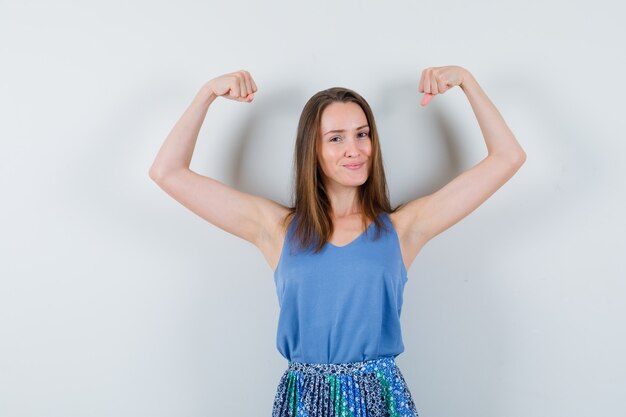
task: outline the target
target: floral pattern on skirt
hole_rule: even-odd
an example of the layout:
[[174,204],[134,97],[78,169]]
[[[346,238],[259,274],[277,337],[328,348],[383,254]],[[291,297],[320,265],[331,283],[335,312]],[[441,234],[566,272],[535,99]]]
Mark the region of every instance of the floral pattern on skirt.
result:
[[418,417],[417,410],[405,380],[393,357],[384,357],[379,359],[339,364],[310,364],[290,361],[287,369],[281,377],[274,400],[272,417]]

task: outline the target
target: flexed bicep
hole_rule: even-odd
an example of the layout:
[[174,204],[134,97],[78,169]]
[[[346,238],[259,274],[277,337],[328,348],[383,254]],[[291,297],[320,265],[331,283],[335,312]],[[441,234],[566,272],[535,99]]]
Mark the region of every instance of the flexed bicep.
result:
[[471,213],[489,198],[517,172],[521,164],[508,159],[495,156],[487,156],[475,166],[459,175],[435,192],[412,201],[398,210],[403,212],[408,224],[407,228],[415,235],[425,236],[429,240],[446,230]]
[[188,169],[181,169],[166,176],[157,181],[158,185],[174,199],[213,225],[223,230],[259,246],[259,242],[263,239],[266,234],[273,232],[276,224],[286,210],[282,205],[263,197],[239,191],[215,179],[203,176]]

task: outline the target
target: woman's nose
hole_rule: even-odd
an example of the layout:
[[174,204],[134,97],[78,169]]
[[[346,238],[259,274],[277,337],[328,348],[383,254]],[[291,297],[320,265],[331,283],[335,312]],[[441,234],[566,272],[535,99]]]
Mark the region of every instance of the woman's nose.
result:
[[358,149],[358,145],[356,139],[352,139],[354,140],[349,140],[347,141],[346,150],[346,155],[358,155],[359,151]]

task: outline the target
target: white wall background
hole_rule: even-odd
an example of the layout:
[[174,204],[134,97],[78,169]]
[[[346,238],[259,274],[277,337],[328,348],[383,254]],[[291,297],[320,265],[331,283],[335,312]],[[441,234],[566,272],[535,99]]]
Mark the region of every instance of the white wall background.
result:
[[209,224],[172,199],[148,178],[148,170],[161,144],[203,83],[224,73],[246,68],[260,87],[252,105],[219,99],[212,105],[200,134],[191,168],[240,189],[288,204],[295,129],[303,105],[314,92],[333,86],[354,88],[370,102],[377,117],[393,205],[434,191],[487,155],[484,141],[465,95],[457,87],[420,108],[417,87],[423,68],[457,64],[471,71],[502,114],[529,157],[515,177],[471,215],[427,244],[410,268],[402,317],[406,351],[397,358],[422,417],[622,416],[626,369],[624,234],[626,128],[623,100],[625,94],[624,7],[618,1],[404,1],[229,2],[1,1],[0,6],[0,185],[0,416],[9,417],[269,416],[277,384],[288,364],[275,348],[278,307],[271,270],[256,247]]

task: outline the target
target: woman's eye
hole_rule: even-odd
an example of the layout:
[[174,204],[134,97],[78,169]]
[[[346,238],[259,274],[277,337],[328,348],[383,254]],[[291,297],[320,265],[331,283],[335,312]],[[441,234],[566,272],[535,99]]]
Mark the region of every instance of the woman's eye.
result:
[[[357,135],[361,138],[367,137],[369,136],[369,132],[361,132]],[[337,138],[337,140],[341,140],[341,137],[337,136],[338,137],[333,137],[328,141],[335,142]]]

